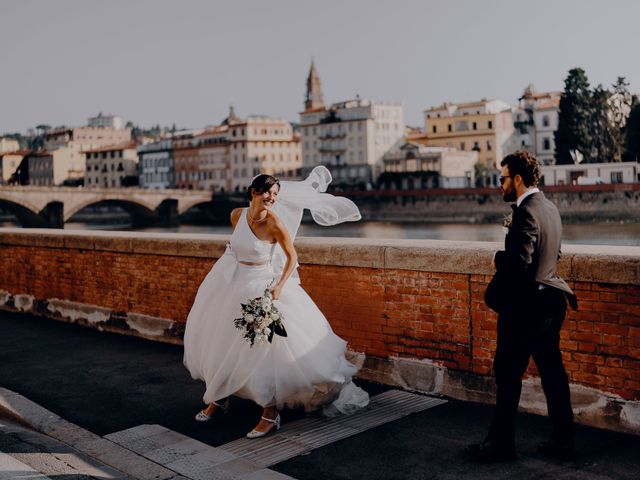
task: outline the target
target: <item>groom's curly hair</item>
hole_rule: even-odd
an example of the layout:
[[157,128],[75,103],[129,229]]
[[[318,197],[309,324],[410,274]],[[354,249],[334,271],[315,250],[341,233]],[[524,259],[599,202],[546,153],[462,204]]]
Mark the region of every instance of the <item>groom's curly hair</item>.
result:
[[533,155],[525,151],[516,151],[503,159],[500,165],[508,167],[509,173],[512,176],[520,175],[526,187],[536,187],[539,183],[541,175],[541,170],[539,162]]
[[254,190],[256,194],[261,194],[266,192],[270,190],[274,185],[278,185],[280,188],[280,182],[278,178],[271,175],[265,174],[260,174],[253,178],[252,182],[248,188],[247,193],[250,200],[252,199],[252,193]]

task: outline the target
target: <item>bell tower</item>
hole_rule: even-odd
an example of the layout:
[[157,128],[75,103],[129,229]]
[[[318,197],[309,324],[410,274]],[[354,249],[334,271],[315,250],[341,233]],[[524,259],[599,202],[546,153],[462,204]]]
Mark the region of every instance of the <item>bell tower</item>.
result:
[[305,111],[325,108],[322,92],[320,80],[314,61],[312,60],[309,74],[307,80],[307,88],[305,100]]

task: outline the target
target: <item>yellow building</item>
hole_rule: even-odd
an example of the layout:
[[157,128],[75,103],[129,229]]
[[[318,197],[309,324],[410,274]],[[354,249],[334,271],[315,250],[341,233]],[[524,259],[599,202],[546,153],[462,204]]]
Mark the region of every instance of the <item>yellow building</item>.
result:
[[499,169],[499,164],[503,157],[512,150],[514,128],[512,110],[511,106],[499,100],[482,100],[478,102],[462,103],[448,103],[425,110],[425,135],[428,145],[454,148],[464,151],[478,151],[478,162],[491,169]]

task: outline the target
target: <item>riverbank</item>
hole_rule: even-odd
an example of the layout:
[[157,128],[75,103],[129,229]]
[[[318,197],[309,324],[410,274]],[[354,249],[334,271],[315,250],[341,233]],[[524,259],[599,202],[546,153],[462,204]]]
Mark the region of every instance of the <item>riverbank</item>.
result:
[[[385,191],[333,192],[351,199],[360,207],[363,222],[388,222],[406,224],[445,224],[449,223],[488,224],[499,224],[510,211],[509,206],[503,200],[497,189],[438,189],[407,191]],[[610,184],[610,185],[543,187],[544,194],[557,205],[565,224],[622,223],[640,223],[640,184]],[[190,209],[180,216],[180,223],[196,225],[228,225],[229,214],[234,208],[247,206],[247,200],[244,194],[235,193],[223,195],[216,194],[211,202],[204,203]],[[71,222],[90,224],[125,224],[130,222],[129,214],[120,208],[113,205],[88,206],[73,216]],[[15,218],[6,208],[0,208],[0,222],[15,222]],[[310,215],[304,218],[310,221]]]

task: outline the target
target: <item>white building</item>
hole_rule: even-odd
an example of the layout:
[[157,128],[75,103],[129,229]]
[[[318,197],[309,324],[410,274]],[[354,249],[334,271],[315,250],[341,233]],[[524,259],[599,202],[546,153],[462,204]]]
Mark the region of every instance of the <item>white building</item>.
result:
[[383,157],[386,152],[405,136],[405,116],[403,103],[391,102],[379,102],[357,98],[352,100],[332,104],[328,109],[324,106],[319,78],[314,64],[312,63],[307,83],[307,92],[304,111],[300,113],[300,127],[303,165],[305,172],[318,165],[326,165],[331,171],[336,185],[364,185],[372,183],[383,170]]
[[558,126],[559,103],[562,92],[536,92],[533,85],[529,85],[524,91],[514,112],[514,124],[515,130],[514,149],[525,150],[535,155],[542,165],[555,165],[555,140],[554,136]]
[[137,146],[139,177],[139,183],[141,188],[158,189],[175,188],[173,153],[173,145],[171,139],[165,139],[155,142]]
[[590,185],[599,184],[632,183],[640,182],[640,164],[635,162],[609,162],[605,163],[586,163],[563,165],[542,165],[542,172],[543,177],[542,181],[544,185]]
[[88,119],[88,126],[96,128],[103,128],[120,129],[124,128],[124,122],[122,118],[118,116],[112,115],[103,115],[100,113],[96,116]]

